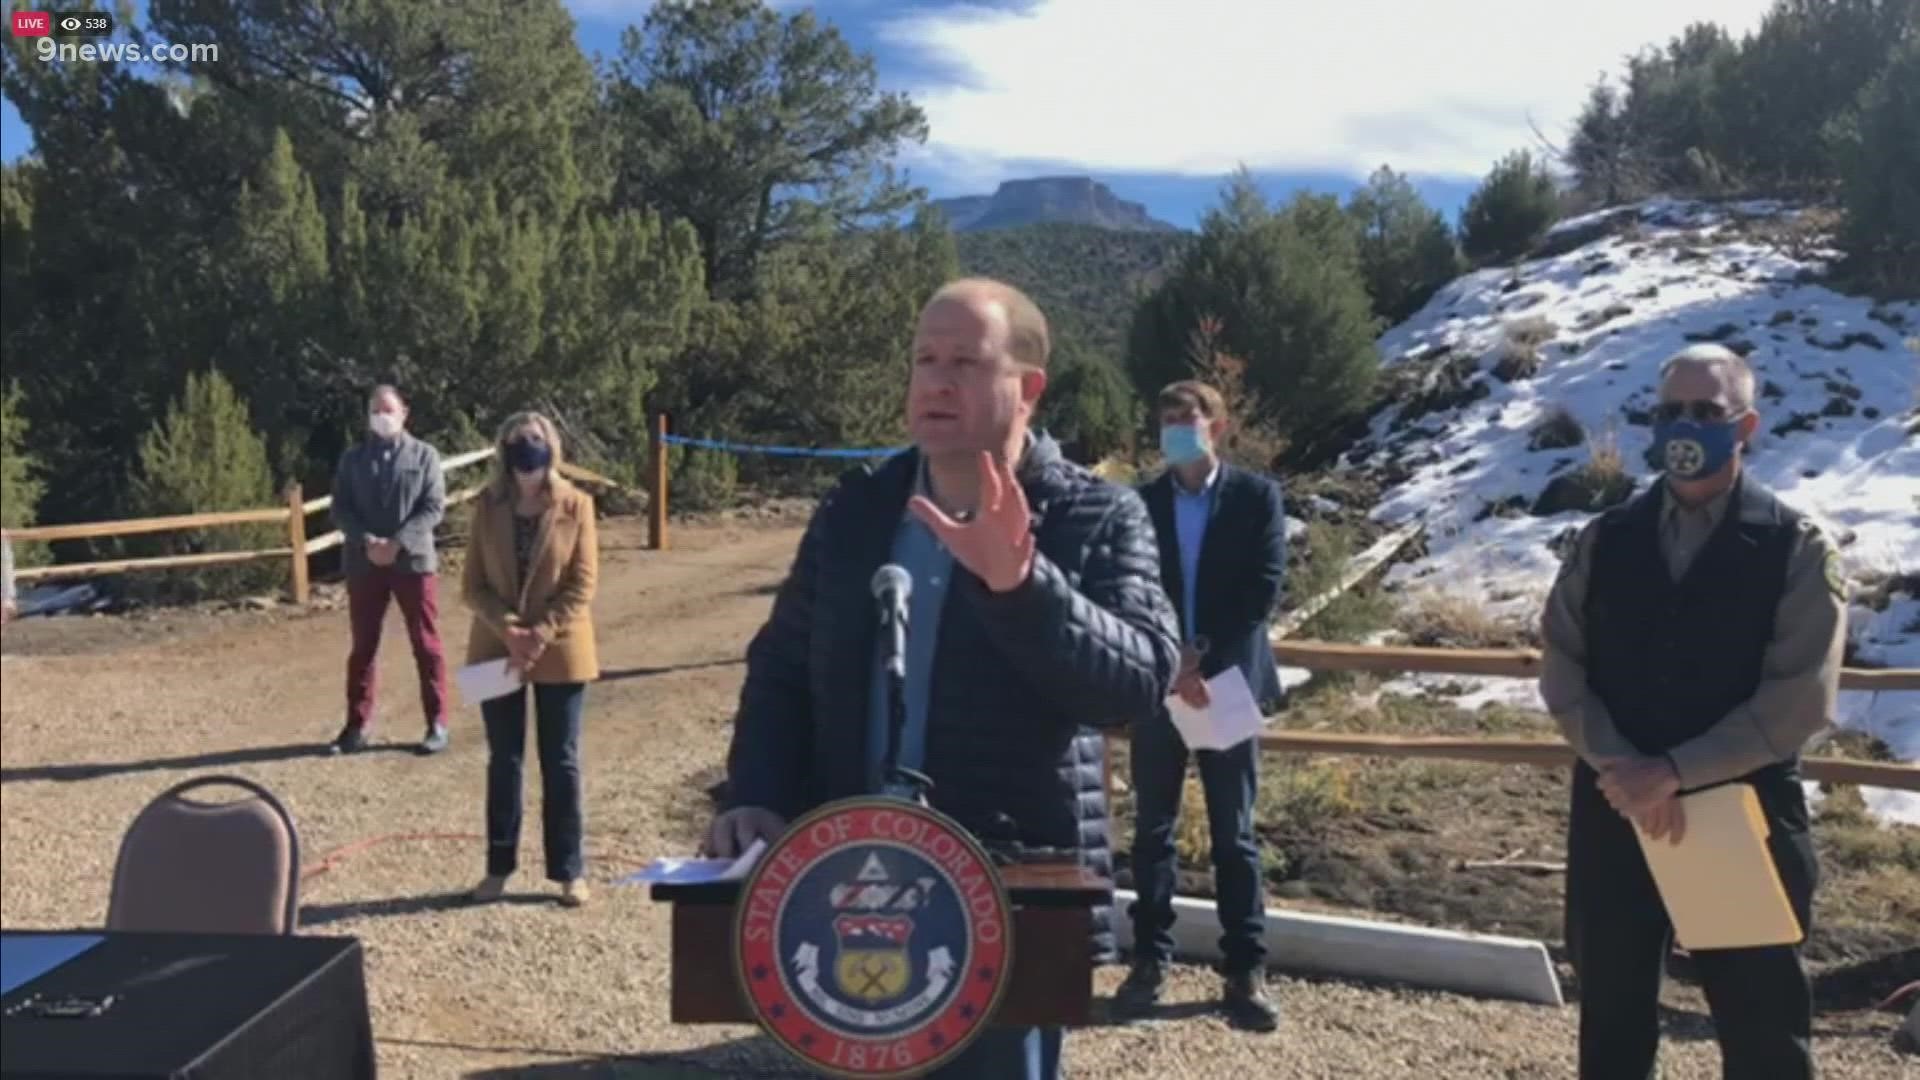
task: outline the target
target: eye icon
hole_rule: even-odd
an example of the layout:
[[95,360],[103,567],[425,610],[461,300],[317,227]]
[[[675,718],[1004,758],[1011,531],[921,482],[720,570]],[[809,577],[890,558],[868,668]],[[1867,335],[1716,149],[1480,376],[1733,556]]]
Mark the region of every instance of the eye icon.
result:
[[81,20],[76,16],[67,16],[62,18],[60,25],[61,29],[69,31],[75,31],[81,28]]

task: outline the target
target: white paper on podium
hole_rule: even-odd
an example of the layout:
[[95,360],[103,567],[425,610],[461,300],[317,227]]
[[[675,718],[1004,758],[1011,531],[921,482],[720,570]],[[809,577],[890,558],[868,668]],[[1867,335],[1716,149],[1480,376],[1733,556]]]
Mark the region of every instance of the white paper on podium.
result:
[[1206,682],[1210,697],[1209,706],[1196,710],[1176,694],[1167,701],[1170,717],[1188,747],[1195,750],[1221,750],[1230,748],[1258,734],[1264,724],[1264,718],[1253,698],[1249,684],[1237,666],[1230,666]]
[[737,859],[664,857],[656,859],[640,870],[621,880],[619,884],[652,884],[657,883],[690,884],[718,881],[736,880],[744,877],[768,846],[764,840],[757,839]]
[[454,680],[464,701],[475,704],[507,695],[521,688],[523,677],[509,667],[509,658],[500,658],[465,666],[455,671]]

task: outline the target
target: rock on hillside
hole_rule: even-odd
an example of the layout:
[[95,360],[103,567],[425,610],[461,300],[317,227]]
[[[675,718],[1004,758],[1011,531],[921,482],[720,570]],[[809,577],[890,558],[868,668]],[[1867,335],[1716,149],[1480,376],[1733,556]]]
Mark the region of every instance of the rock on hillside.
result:
[[1143,204],[1118,198],[1105,184],[1084,176],[1057,176],[1004,181],[993,194],[931,200],[945,213],[955,231],[973,231],[1048,223],[1082,224],[1108,229],[1159,232],[1180,231],[1174,226],[1151,217]]
[[[1837,293],[1819,284],[1835,252],[1825,247],[1818,212],[1772,203],[1709,204],[1660,200],[1564,223],[1547,242],[1548,257],[1466,275],[1440,291],[1421,312],[1378,342],[1396,398],[1372,418],[1338,467],[1368,474],[1386,489],[1373,514],[1385,524],[1424,517],[1430,537],[1424,556],[1395,568],[1388,583],[1404,592],[1464,590],[1490,616],[1530,621],[1557,569],[1560,552],[1584,521],[1649,481],[1650,414],[1660,363],[1691,341],[1720,341],[1746,356],[1756,369],[1762,425],[1749,462],[1754,474],[1821,523],[1840,544],[1855,591],[1853,663],[1920,667],[1920,303],[1883,304]],[[1843,694],[1842,723],[1874,731],[1903,760],[1920,759],[1920,705],[1911,694]],[[1920,798],[1876,793],[1880,810],[1920,823]],[[1538,701],[1529,682],[1506,680],[1485,689]]]

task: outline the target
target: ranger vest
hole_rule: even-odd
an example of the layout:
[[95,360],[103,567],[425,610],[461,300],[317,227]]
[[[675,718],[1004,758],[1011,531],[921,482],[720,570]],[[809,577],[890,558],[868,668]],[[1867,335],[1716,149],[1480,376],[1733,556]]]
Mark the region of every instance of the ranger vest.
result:
[[[1604,703],[1621,735],[1642,754],[1658,755],[1705,732],[1753,694],[1759,683],[1802,516],[1743,473],[1729,497],[1723,518],[1679,582],[1673,581],[1659,540],[1664,480],[1628,503],[1606,513],[1598,527],[1585,609],[1589,687]],[[1798,756],[1761,772],[1797,774]]]

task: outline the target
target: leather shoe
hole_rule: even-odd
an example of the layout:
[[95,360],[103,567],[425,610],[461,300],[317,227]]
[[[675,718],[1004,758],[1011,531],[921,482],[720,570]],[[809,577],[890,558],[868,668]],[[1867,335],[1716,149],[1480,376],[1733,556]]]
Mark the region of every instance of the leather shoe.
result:
[[1223,1005],[1232,1025],[1245,1030],[1268,1032],[1276,1030],[1279,1022],[1279,1009],[1268,993],[1262,971],[1230,973],[1224,979]]

